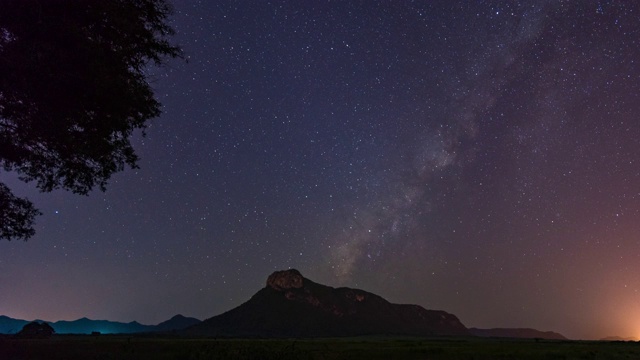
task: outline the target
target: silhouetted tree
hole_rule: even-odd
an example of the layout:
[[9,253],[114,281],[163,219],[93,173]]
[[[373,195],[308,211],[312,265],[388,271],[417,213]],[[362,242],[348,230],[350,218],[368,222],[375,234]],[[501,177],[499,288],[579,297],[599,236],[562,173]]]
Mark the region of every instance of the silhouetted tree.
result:
[[25,325],[20,332],[16,335],[20,337],[33,338],[48,338],[52,336],[56,331],[47,323],[34,321]]
[[40,213],[28,200],[19,198],[13,195],[9,188],[0,182],[0,238],[8,239],[17,238],[27,239],[35,233],[33,227],[34,217]]
[[[16,171],[24,182],[34,181],[40,190],[46,192],[60,188],[84,195],[97,186],[103,191],[110,176],[128,166],[135,169],[138,158],[128,139],[135,129],[145,129],[147,122],[160,114],[160,106],[148,84],[145,72],[149,63],[161,64],[168,58],[181,56],[180,49],[166,40],[174,32],[167,22],[171,9],[166,0],[0,0],[0,165],[6,171]],[[0,184],[0,238],[25,240],[32,236],[34,219],[39,213],[29,200],[15,197],[6,185]]]

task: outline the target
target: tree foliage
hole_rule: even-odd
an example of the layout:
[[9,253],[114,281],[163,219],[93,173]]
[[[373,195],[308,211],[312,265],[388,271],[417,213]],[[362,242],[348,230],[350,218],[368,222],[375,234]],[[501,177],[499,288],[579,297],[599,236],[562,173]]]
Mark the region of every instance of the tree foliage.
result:
[[26,324],[22,329],[17,335],[18,337],[29,338],[48,338],[52,336],[55,332],[55,330],[49,324],[45,322],[33,321],[33,322]]
[[[145,71],[149,63],[161,64],[168,58],[180,56],[180,49],[169,43],[168,38],[174,32],[167,22],[172,8],[163,0],[0,0],[0,164],[5,171],[16,171],[24,182],[34,181],[39,189],[46,192],[61,188],[80,194],[86,194],[95,187],[104,190],[110,176],[128,166],[135,169],[138,158],[130,142],[130,136],[136,128],[144,130],[148,121],[160,114],[160,105],[147,81]],[[15,197],[5,185],[0,186],[0,237],[7,239],[17,238],[26,239],[33,235],[33,221],[38,212],[28,200]]]
[[34,235],[35,232],[33,228],[34,218],[41,213],[28,200],[19,198],[13,195],[9,188],[0,182],[0,225],[0,238],[9,239],[23,239],[25,240]]

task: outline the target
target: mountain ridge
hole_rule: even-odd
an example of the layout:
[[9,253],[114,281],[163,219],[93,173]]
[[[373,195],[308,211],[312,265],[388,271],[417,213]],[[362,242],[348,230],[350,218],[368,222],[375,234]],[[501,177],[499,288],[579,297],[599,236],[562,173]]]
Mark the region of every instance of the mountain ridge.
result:
[[41,320],[34,320],[30,321],[19,319],[15,319],[4,315],[0,315],[0,334],[15,334],[21,330],[25,325],[33,321],[44,322],[52,326],[57,334],[90,334],[96,332],[105,334],[116,333],[124,334],[154,332],[168,332],[180,330],[200,322],[199,319],[188,317],[178,314],[167,320],[155,325],[143,325],[134,320],[128,323],[105,320],[94,320],[84,317],[74,320],[59,320],[54,322]]
[[205,320],[183,331],[186,335],[199,336],[256,337],[319,337],[352,336],[384,334],[392,335],[467,336],[471,334],[455,315],[439,310],[428,310],[418,305],[406,304],[392,304],[380,296],[363,290],[343,287],[335,288],[317,283],[305,278],[295,269],[273,272],[267,279],[266,286],[253,295],[249,300],[239,306],[224,313]]
[[[143,325],[134,320],[128,323],[103,320],[92,320],[85,317],[75,320],[45,321],[59,334],[119,333],[124,334],[160,332],[184,336],[209,337],[328,337],[378,335],[418,336],[464,336],[549,339],[567,340],[561,333],[525,328],[498,328],[490,329],[466,328],[456,316],[441,310],[428,310],[419,305],[407,304],[393,304],[380,296],[363,290],[344,287],[335,288],[314,282],[303,277],[299,271],[291,269],[273,272],[267,279],[265,287],[256,292],[249,300],[230,310],[202,321],[179,314],[156,325]],[[29,321],[0,315],[0,334],[17,334]]]
[[550,340],[568,340],[565,336],[559,333],[551,331],[542,331],[530,328],[493,328],[489,329],[469,328],[469,330],[474,336],[481,337],[510,338],[534,338]]
[[599,339],[601,341],[639,341],[639,339],[635,337],[631,337],[613,336],[609,336]]

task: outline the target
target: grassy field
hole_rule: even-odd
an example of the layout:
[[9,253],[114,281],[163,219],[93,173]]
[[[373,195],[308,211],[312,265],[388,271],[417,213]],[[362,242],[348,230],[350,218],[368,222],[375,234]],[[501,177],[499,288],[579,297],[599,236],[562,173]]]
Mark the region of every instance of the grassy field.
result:
[[517,359],[521,360],[532,359],[640,359],[640,343],[628,342],[550,341],[489,339],[471,338],[467,339],[379,338],[356,338],[300,340],[230,340],[108,336],[55,336],[49,339],[17,339],[8,337],[0,338],[0,360],[61,359],[93,359],[97,360],[118,359],[186,359],[272,359],[277,360],[300,359],[421,359],[429,360],[448,359]]

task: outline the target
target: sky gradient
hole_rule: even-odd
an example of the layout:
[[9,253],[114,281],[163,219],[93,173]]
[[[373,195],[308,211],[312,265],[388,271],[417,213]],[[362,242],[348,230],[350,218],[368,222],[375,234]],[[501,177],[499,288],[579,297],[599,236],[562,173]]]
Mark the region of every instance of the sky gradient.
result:
[[59,191],[43,195],[8,173],[0,176],[19,196],[28,196],[44,214],[37,219],[37,235],[28,241],[0,241],[0,314],[22,319],[71,320],[83,317],[156,324],[178,313],[204,319],[240,305],[263,286],[270,272],[295,267],[306,277],[326,285],[362,288],[397,303],[411,303],[456,314],[467,327],[528,327],[559,332],[570,338],[590,339],[614,335],[640,337],[640,59],[640,3],[631,1],[214,1],[176,0],[172,23],[189,62],[175,61],[148,73],[164,112],[134,144],[141,159],[139,168],[114,175],[105,193],[96,191],[85,197]]

